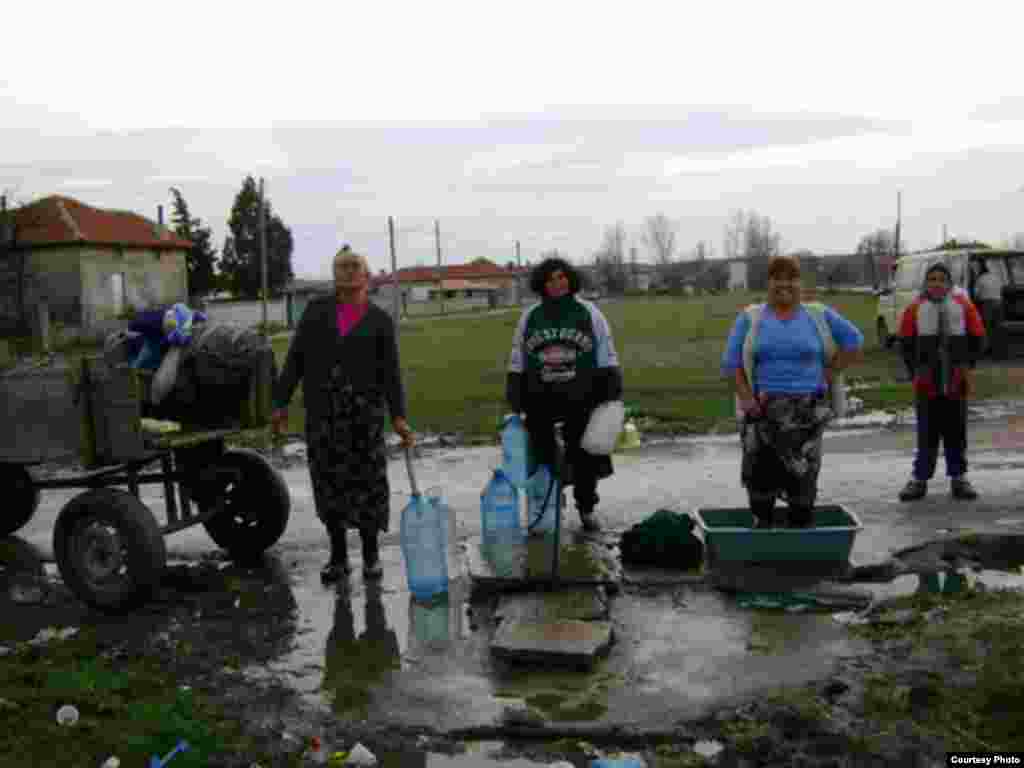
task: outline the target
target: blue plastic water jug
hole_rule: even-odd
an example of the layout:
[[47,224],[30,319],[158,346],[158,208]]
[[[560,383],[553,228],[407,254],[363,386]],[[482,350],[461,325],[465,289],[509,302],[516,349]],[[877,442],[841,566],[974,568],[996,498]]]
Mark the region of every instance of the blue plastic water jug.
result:
[[441,522],[441,512],[439,505],[422,496],[416,495],[402,512],[401,525],[401,545],[409,588],[414,598],[421,600],[428,600],[448,590],[447,540]]
[[493,476],[481,494],[481,529],[482,535],[486,536],[500,530],[520,530],[519,491],[504,471],[500,468],[494,470]]
[[561,490],[559,481],[555,478],[548,465],[542,463],[531,477],[527,488],[528,506],[527,522],[529,530],[533,532],[553,531],[556,526],[556,505],[560,500]]
[[601,758],[593,760],[590,764],[590,768],[641,768],[642,764],[637,758],[631,757],[623,758]]
[[524,487],[533,471],[533,460],[530,449],[528,433],[521,419],[518,415],[513,414],[506,419],[502,432],[503,471],[510,481],[519,488]]

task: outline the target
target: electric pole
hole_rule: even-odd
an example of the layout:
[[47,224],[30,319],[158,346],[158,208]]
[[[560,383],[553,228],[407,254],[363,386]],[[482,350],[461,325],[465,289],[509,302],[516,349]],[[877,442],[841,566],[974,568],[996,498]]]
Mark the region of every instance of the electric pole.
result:
[[396,339],[397,340],[400,317],[400,309],[399,284],[397,270],[397,260],[395,246],[395,238],[393,217],[389,216],[388,221],[389,240],[392,270],[393,315]]
[[444,297],[443,280],[442,257],[439,228],[439,220],[435,219],[435,242],[437,258],[438,274],[438,282],[440,305],[440,314],[444,315]]
[[259,211],[258,222],[260,242],[261,266],[262,319],[263,337],[269,337],[268,328],[268,311],[267,304],[268,282],[265,211],[264,180],[261,176],[259,183]]

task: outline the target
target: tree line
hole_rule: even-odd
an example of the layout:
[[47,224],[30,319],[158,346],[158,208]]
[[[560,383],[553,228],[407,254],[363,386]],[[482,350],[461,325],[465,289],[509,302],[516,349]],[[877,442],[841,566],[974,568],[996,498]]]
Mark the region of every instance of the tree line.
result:
[[[262,267],[260,247],[260,195],[255,179],[250,175],[243,180],[241,188],[235,197],[228,223],[228,232],[219,255],[212,243],[212,230],[199,218],[193,216],[181,191],[171,187],[172,205],[171,223],[174,234],[191,241],[192,245],[186,256],[189,292],[192,298],[219,291],[228,291],[240,298],[259,298],[262,287]],[[272,295],[279,293],[294,277],[291,261],[294,243],[291,231],[273,210],[266,196],[262,200],[267,257],[268,293]]]
[[[687,250],[681,249],[678,224],[662,212],[645,218],[638,240],[645,247],[663,286],[670,290],[680,290],[687,284],[703,290],[720,291],[728,287],[729,277],[728,268],[722,260],[714,259],[714,248],[710,242],[701,240]],[[782,253],[783,240],[770,218],[755,211],[734,210],[725,226],[721,250],[725,259],[743,258],[748,261],[747,282],[752,291],[766,289],[768,264],[771,258]],[[828,284],[843,284],[862,277],[877,289],[887,279],[883,272],[883,258],[905,253],[902,242],[897,246],[898,231],[881,228],[860,238],[852,258],[829,260],[825,264],[823,277]],[[627,248],[629,236],[623,224],[619,222],[606,228],[600,246],[592,257],[597,281],[611,293],[622,293],[628,288],[637,260],[637,247]],[[937,246],[937,250],[972,247],[991,248],[988,244],[968,238],[949,240]],[[1024,234],[1018,234],[1003,245],[1008,248],[1024,250]],[[811,251],[803,250],[789,254],[801,259],[815,256]],[[858,267],[856,256],[864,259]]]

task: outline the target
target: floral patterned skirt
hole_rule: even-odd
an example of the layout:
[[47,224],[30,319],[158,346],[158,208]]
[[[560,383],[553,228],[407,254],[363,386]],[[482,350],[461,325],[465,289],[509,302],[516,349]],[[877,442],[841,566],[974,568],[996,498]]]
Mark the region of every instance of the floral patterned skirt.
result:
[[741,434],[743,452],[742,456],[741,479],[753,498],[785,497],[791,502],[813,505],[817,489],[817,481],[821,466],[823,432],[833,413],[826,400],[818,395],[769,397],[763,407],[764,413],[760,418],[743,423]]
[[340,366],[334,366],[328,384],[329,412],[324,420],[306,425],[309,465],[318,516],[329,529],[346,528],[385,531],[389,529],[390,507],[390,493],[387,475],[387,458],[384,431],[388,409],[383,394],[375,391],[365,392],[355,391],[343,378]]

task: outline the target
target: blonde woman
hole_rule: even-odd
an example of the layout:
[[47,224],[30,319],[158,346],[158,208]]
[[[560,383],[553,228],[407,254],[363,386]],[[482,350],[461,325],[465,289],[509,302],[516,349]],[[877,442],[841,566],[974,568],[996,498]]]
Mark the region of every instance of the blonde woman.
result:
[[345,246],[335,256],[333,266],[335,294],[315,299],[305,309],[274,390],[274,427],[279,433],[287,422],[287,405],[301,379],[306,412],[305,433],[317,514],[327,529],[330,540],[330,558],[320,574],[325,583],[338,580],[350,572],[346,541],[347,528],[358,529],[362,544],[364,577],[374,579],[383,575],[379,561],[378,534],[389,529],[389,491],[384,430],[388,415],[405,448],[416,442],[405,417],[405,402],[394,323],[387,313],[367,300],[370,272],[366,259]]

